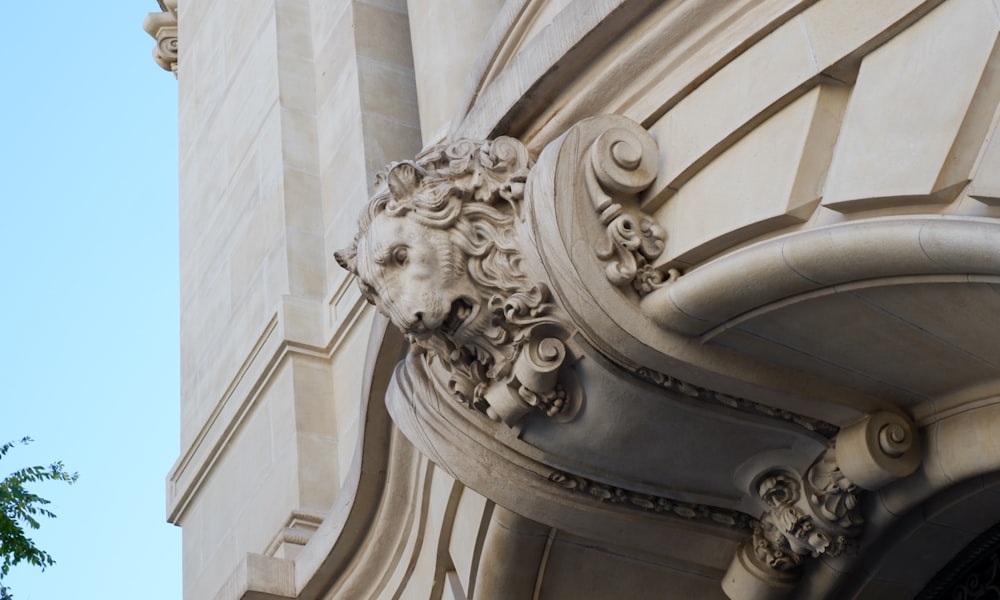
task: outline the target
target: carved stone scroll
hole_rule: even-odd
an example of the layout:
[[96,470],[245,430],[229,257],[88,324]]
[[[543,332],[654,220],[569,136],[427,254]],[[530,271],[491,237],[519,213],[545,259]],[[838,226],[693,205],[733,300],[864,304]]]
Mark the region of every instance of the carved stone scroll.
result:
[[629,285],[641,296],[661,286],[665,279],[664,274],[653,268],[652,264],[663,251],[667,232],[638,208],[637,194],[648,187],[656,177],[658,151],[655,141],[641,126],[622,118],[599,136],[591,145],[584,166],[586,188],[601,223],[605,228],[606,239],[596,250],[597,256],[606,263],[605,273],[611,283],[619,287]]
[[662,285],[664,277],[650,265],[663,251],[666,232],[637,206],[636,194],[650,185],[655,178],[657,162],[657,147],[651,136],[643,129],[622,124],[606,131],[596,139],[590,149],[586,175],[587,188],[602,225],[606,228],[606,243],[597,249],[597,256],[606,263],[606,275],[612,284],[619,286],[631,284],[641,296]]
[[159,66],[165,70],[173,72],[176,78],[178,66],[178,35],[177,0],[160,0],[162,12],[149,13],[143,23],[143,29],[157,41],[152,52],[154,60]]

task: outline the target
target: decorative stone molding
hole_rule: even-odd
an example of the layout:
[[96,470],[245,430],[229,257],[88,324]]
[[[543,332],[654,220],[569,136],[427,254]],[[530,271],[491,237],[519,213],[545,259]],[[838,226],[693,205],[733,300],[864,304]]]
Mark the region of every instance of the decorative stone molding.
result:
[[688,383],[666,374],[643,367],[636,370],[635,375],[639,378],[666,389],[708,402],[723,405],[737,410],[792,422],[806,429],[820,434],[828,438],[834,437],[838,433],[839,428],[830,423],[785,410],[772,407],[746,399],[732,396]]
[[803,476],[781,466],[766,470],[754,479],[750,491],[763,508],[759,522],[754,525],[752,538],[740,548],[723,581],[723,590],[734,600],[746,599],[763,600],[784,598],[797,582],[799,567],[808,559],[823,556],[836,557],[853,547],[862,530],[863,521],[859,506],[859,495],[864,489],[873,490],[915,471],[920,459],[919,441],[913,424],[899,414],[879,412],[867,416],[858,423],[843,429]]
[[264,554],[268,556],[279,556],[283,558],[293,557],[301,548],[306,545],[311,537],[322,523],[325,515],[311,511],[300,510],[293,511],[285,526],[275,535]]
[[[893,413],[873,412],[848,428],[710,389],[659,371],[683,341],[673,338],[661,348],[642,347],[621,328],[597,340],[587,329],[589,317],[622,313],[663,332],[641,314],[645,303],[673,286],[680,273],[658,271],[654,265],[665,241],[665,230],[640,209],[637,194],[653,181],[658,163],[656,144],[641,126],[618,115],[585,120],[543,151],[535,165],[522,142],[505,136],[489,141],[461,140],[428,148],[411,161],[392,163],[376,182],[376,192],[359,219],[359,231],[351,245],[334,255],[356,278],[363,296],[407,336],[412,352],[397,370],[386,399],[400,428],[416,446],[458,480],[504,506],[532,519],[557,519],[543,500],[517,497],[530,491],[572,509],[574,527],[594,512],[618,515],[625,508],[753,531],[732,561],[723,588],[735,600],[779,598],[796,585],[802,565],[811,558],[847,553],[863,530],[858,495],[914,472],[920,460],[919,439],[909,419]],[[675,454],[698,456],[712,476],[688,468]],[[441,401],[451,396],[475,412]],[[741,449],[731,455],[716,452],[722,447]],[[516,494],[505,488],[520,480]]]
[[162,69],[173,72],[177,77],[178,61],[178,0],[159,0],[161,12],[149,13],[143,23],[143,29],[157,41],[152,52],[154,60]]
[[755,519],[741,512],[641,493],[602,483],[561,471],[555,471],[548,477],[550,481],[566,489],[586,494],[602,502],[627,506],[649,512],[668,514],[690,520],[710,521],[714,523],[738,529],[748,529],[755,526]]
[[[611,283],[619,287],[630,284],[641,297],[664,285],[664,274],[653,268],[652,263],[663,251],[667,232],[638,208],[637,194],[648,187],[656,177],[658,160],[656,142],[642,127],[630,121],[623,120],[598,136],[584,155],[584,166],[586,188],[606,234],[605,243],[596,249],[597,256],[606,263],[606,276]],[[671,277],[679,275],[675,270]]]
[[[971,273],[993,277],[1000,276],[1000,261],[995,250],[995,241],[1000,233],[1000,223],[989,219],[942,218],[918,215],[835,224],[796,232],[760,242],[739,252],[726,254],[688,272],[678,281],[644,297],[641,303],[642,312],[665,330],[710,339],[749,316],[780,305],[812,297],[824,290],[905,275],[910,280]],[[879,260],[842,260],[843,256],[874,243],[879,245]],[[739,288],[739,293],[718,294],[733,280],[754,283]]]
[[351,246],[336,254],[337,262],[357,276],[363,295],[405,333],[412,345],[448,370],[450,390],[465,404],[512,427],[532,409],[553,417],[580,401],[565,380],[563,368],[573,357],[566,344],[570,332],[546,285],[542,283],[536,261],[525,250],[520,226],[525,181],[531,164],[526,148],[518,140],[502,137],[490,142],[464,140],[428,148],[412,161],[394,162],[375,184],[378,190],[361,216],[359,232]]

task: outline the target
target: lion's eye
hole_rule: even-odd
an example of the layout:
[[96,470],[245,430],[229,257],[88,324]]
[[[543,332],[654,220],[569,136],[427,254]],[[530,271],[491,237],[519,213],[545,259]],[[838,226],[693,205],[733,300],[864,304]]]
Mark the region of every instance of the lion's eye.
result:
[[400,246],[395,248],[392,252],[392,258],[394,262],[398,265],[405,265],[408,259],[408,249],[404,246]]

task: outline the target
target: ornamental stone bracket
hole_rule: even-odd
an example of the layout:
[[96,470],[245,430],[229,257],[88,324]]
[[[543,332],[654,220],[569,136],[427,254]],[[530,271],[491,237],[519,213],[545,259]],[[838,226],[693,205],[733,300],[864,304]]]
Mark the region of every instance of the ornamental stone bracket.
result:
[[642,300],[684,278],[677,272],[656,266],[669,230],[641,208],[638,195],[656,178],[657,143],[639,124],[614,115],[585,120],[548,145],[533,162],[526,146],[517,139],[459,140],[425,149],[415,159],[391,164],[376,182],[376,192],[360,216],[356,239],[335,258],[355,276],[364,297],[406,335],[412,350],[397,368],[385,398],[394,421],[412,443],[455,478],[512,511],[556,528],[591,536],[635,526],[637,513],[669,534],[684,520],[710,536],[734,540],[748,534],[727,571],[722,587],[733,600],[777,599],[794,587],[806,560],[848,552],[863,529],[858,496],[915,471],[920,457],[918,433],[908,419],[891,412],[874,412],[846,427],[715,389],[710,382],[725,380],[692,361],[705,355],[698,344],[658,327],[641,313]]
[[[637,194],[650,186],[656,175],[657,146],[651,136],[636,124],[622,118],[594,140],[589,149],[582,165],[587,190],[600,223],[605,229],[606,238],[595,248],[595,253],[605,264],[605,272],[609,282],[618,287],[631,286],[638,295],[643,296],[664,285],[665,275],[651,266],[663,251],[666,231],[638,208]],[[680,273],[675,270],[668,272],[668,278],[676,278]]]
[[172,72],[177,77],[178,61],[178,0],[159,0],[161,12],[149,13],[142,23],[143,28],[156,42],[152,52],[154,61],[163,69]]
[[781,466],[765,469],[753,478],[748,491],[759,502],[762,511],[759,520],[754,524],[752,537],[737,552],[723,580],[723,589],[732,599],[775,600],[786,597],[797,584],[802,564],[810,558],[835,557],[853,549],[864,525],[858,499],[863,490],[874,491],[895,480],[911,474],[919,467],[921,453],[918,432],[909,420],[895,413],[877,412],[842,430],[802,476]]

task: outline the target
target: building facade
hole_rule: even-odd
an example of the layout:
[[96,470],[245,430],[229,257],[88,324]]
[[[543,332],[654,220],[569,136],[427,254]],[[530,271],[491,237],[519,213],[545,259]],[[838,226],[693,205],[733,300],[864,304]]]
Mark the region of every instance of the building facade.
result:
[[154,60],[177,77],[179,98],[181,282],[181,453],[167,480],[168,520],[182,527],[186,600],[317,599],[906,598],[995,597],[1000,578],[1000,0],[163,0],[143,25],[156,40]]

